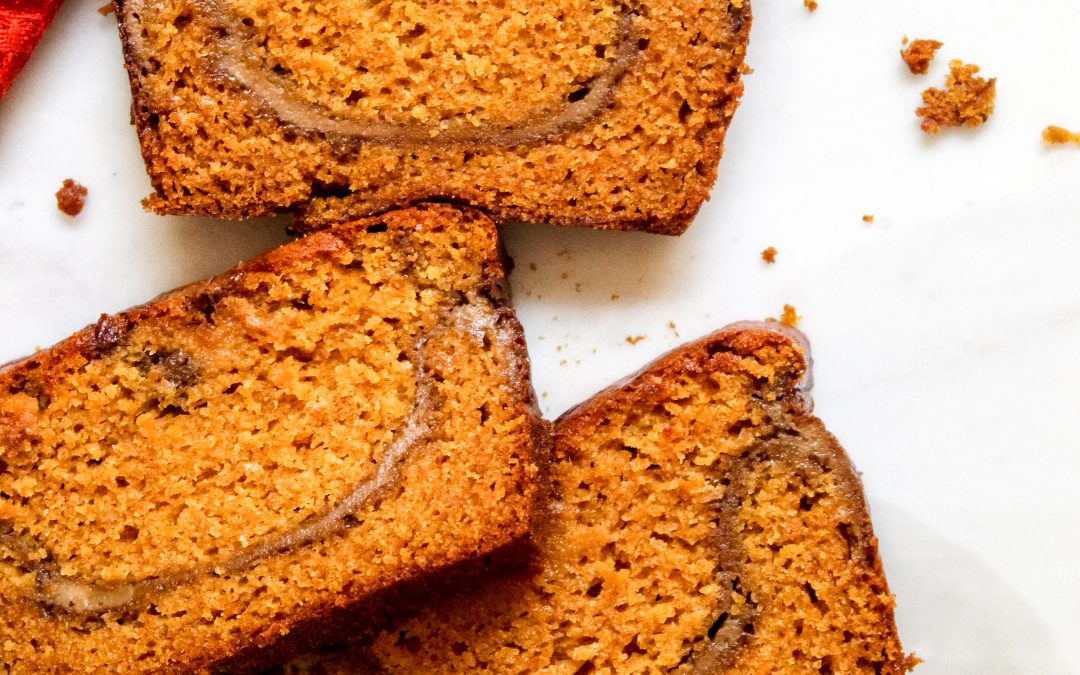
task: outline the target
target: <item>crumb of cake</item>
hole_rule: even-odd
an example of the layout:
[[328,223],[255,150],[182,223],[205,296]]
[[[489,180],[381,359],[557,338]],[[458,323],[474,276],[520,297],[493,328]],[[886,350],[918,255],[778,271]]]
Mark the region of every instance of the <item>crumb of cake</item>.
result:
[[630,336],[628,335],[625,339],[628,344],[635,345],[642,340],[647,339],[645,335]]
[[793,328],[797,327],[802,318],[801,316],[797,314],[795,307],[789,304],[785,304],[779,322],[786,326]]
[[1062,127],[1050,125],[1043,132],[1042,137],[1045,144],[1064,144],[1071,143],[1080,146],[1080,133],[1070,131]]
[[966,64],[959,60],[952,60],[950,64],[950,73],[946,78],[945,90],[932,87],[924,91],[922,95],[924,106],[917,109],[916,114],[922,118],[921,129],[928,134],[936,134],[944,127],[977,127],[985,123],[993,112],[996,95],[996,78],[985,79],[976,75],[980,69],[978,65]]
[[57,206],[59,210],[69,216],[77,216],[83,209],[88,191],[86,187],[68,177],[63,182],[62,186],[56,193]]
[[561,275],[561,279],[565,280],[569,278],[569,273],[567,272],[563,272]]
[[620,298],[619,294],[615,293],[614,292],[611,296],[611,300],[614,301],[618,301]]
[[777,250],[774,246],[770,246],[761,252],[761,257],[764,262],[768,264],[774,264],[776,260]]
[[908,39],[905,35],[903,43],[907,48],[900,51],[900,55],[912,74],[926,74],[937,50],[944,45],[941,41],[926,39],[917,39],[908,43]]
[[907,45],[909,42],[909,37],[905,34],[902,39],[902,45]]
[[874,223],[875,218],[873,214],[862,215],[862,221],[865,223],[870,224]]
[[98,13],[103,16],[107,16],[111,14],[115,13],[116,7],[114,0],[111,0],[105,4],[101,6],[97,9]]
[[809,12],[815,12],[818,8],[818,4],[816,0],[804,0],[804,5]]
[[529,262],[529,269],[532,271],[537,271],[538,268],[535,262],[531,262],[530,264]]

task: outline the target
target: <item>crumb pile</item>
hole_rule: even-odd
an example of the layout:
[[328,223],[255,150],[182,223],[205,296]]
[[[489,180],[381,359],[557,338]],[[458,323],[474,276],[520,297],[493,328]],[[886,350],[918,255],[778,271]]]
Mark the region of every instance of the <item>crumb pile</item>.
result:
[[977,127],[985,123],[993,111],[996,97],[996,78],[985,79],[977,75],[980,69],[978,65],[966,64],[959,60],[952,60],[950,64],[950,73],[947,77],[945,89],[929,88],[922,95],[924,105],[916,110],[916,114],[922,118],[921,129],[928,134],[935,134],[947,127]]
[[134,673],[201,669],[268,643],[297,626],[420,574],[494,550],[525,535],[531,512],[537,445],[543,437],[528,377],[523,335],[498,290],[504,275],[493,222],[477,213],[433,205],[341,226],[286,245],[223,276],[178,290],[147,305],[102,320],[68,340],[0,371],[0,662],[15,672],[113,672],[118,663]]
[[884,579],[858,478],[839,444],[809,412],[799,384],[806,378],[807,356],[797,333],[745,323],[674,351],[624,385],[604,392],[557,420],[555,457],[549,469],[551,505],[535,524],[538,552],[531,567],[441,600],[348,647],[310,655],[285,666],[284,673],[643,673],[901,673],[916,663],[902,651],[893,623],[893,601]]
[[938,49],[942,47],[943,43],[935,40],[925,39],[916,39],[900,51],[901,57],[912,74],[926,74],[933,59]]
[[499,219],[678,233],[688,225],[714,181],[725,132],[742,92],[741,75],[750,23],[748,0],[702,3],[697,0],[552,0],[523,11],[516,4],[447,0],[440,3],[240,0],[123,0],[119,14],[140,140],[155,193],[145,203],[154,211],[240,218],[279,212],[298,212],[300,227],[314,228],[429,197],[453,198],[482,207]]

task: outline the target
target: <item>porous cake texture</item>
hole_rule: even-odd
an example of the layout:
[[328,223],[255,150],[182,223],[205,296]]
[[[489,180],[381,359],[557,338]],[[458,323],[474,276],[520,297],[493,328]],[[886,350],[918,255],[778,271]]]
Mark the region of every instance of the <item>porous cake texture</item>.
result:
[[679,234],[688,226],[714,182],[726,130],[742,93],[741,74],[750,24],[749,0],[554,0],[543,2],[277,0],[121,0],[118,13],[142,151],[155,192],[144,202],[153,212],[241,218],[283,212],[298,213],[297,228],[314,228],[429,198],[466,202],[485,209],[493,218]]
[[737,324],[669,354],[627,382],[600,394],[557,420],[555,455],[548,475],[550,506],[535,521],[536,552],[530,566],[434,603],[416,615],[402,617],[351,646],[315,653],[286,665],[285,673],[742,673],[902,673],[916,664],[901,648],[893,620],[894,601],[885,581],[859,480],[843,450],[810,411],[806,346],[800,333],[774,324]]
[[209,281],[188,286],[133,310],[107,317],[52,348],[0,371],[0,671],[18,673],[71,672],[188,672],[240,660],[291,631],[433,571],[499,551],[525,535],[532,513],[537,462],[544,450],[545,427],[537,417],[522,332],[501,291],[504,272],[493,222],[478,213],[435,204],[347,224],[298,240]]

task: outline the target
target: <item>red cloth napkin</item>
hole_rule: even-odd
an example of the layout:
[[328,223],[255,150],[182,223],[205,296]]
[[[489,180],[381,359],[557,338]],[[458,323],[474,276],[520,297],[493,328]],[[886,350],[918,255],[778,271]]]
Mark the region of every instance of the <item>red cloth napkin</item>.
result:
[[58,9],[61,0],[0,0],[0,98],[2,98],[25,63]]

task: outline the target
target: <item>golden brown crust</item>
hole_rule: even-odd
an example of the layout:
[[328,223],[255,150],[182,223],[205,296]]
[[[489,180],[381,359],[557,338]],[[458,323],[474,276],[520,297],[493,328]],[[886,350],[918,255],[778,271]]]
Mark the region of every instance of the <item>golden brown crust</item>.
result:
[[[430,170],[428,179],[384,177],[350,178],[350,167],[364,161],[377,146],[350,147],[327,141],[325,150],[333,159],[322,161],[320,173],[334,173],[334,180],[306,176],[299,184],[294,176],[273,179],[281,189],[275,197],[270,186],[260,187],[261,176],[245,183],[245,193],[255,190],[260,196],[238,200],[190,184],[176,172],[177,164],[191,164],[191,156],[172,164],[163,157],[177,141],[174,133],[166,143],[156,128],[177,111],[162,108],[148,89],[147,74],[127,20],[130,2],[120,4],[118,18],[133,95],[133,111],[143,155],[155,192],[144,205],[161,214],[197,214],[234,219],[289,212],[297,214],[296,230],[307,231],[423,201],[446,200],[481,208],[498,222],[545,222],[567,226],[682,234],[694,218],[714,182],[726,132],[742,93],[743,59],[751,25],[749,1],[730,1],[729,24],[724,35],[685,34],[673,44],[704,42],[729,53],[722,66],[709,65],[709,80],[700,80],[711,94],[693,104],[709,107],[684,113],[706,121],[688,132],[664,129],[643,132],[622,115],[618,124],[627,126],[628,139],[642,134],[641,143],[663,148],[669,138],[694,133],[697,154],[655,163],[640,177],[574,179],[582,185],[564,190],[566,197],[548,198],[555,187],[588,162],[587,153],[603,156],[601,136],[608,134],[607,123],[571,134],[574,149],[561,151],[562,138],[495,151],[483,160],[519,177],[511,197],[495,174],[480,172],[470,181],[473,169],[466,167],[474,151],[449,150],[449,156],[430,157],[432,167],[463,161],[462,167],[444,175]],[[683,7],[679,0],[665,0],[670,25],[686,24],[679,30],[690,31],[697,22],[683,16],[699,10],[691,3]],[[641,123],[647,127],[655,114],[668,114],[669,101],[656,101]],[[292,136],[263,117],[253,118],[266,134]],[[624,100],[615,105],[641,112],[641,102]],[[656,187],[640,187],[638,181],[650,175],[656,173]],[[694,64],[673,62],[664,68],[694,70]],[[612,190],[612,196],[584,194],[595,189]],[[662,156],[662,151],[649,149],[650,155]],[[677,181],[664,172],[683,176]],[[391,162],[389,155],[379,161]]]
[[985,79],[976,75],[980,70],[979,66],[972,64],[966,64],[959,60],[952,60],[950,64],[950,72],[946,79],[945,89],[931,87],[924,91],[922,95],[924,105],[916,110],[916,114],[922,118],[921,129],[928,134],[937,134],[944,128],[957,127],[975,128],[984,124],[993,113],[996,99],[996,78]]
[[[195,619],[199,613],[210,611],[198,605],[199,590],[204,587],[220,593],[221,582],[211,579],[197,578],[186,572],[178,576],[166,567],[156,573],[160,583],[152,586],[136,587],[136,604],[115,604],[112,596],[94,597],[95,589],[85,591],[91,599],[84,605],[76,605],[71,615],[47,595],[55,587],[66,597],[83,592],[77,580],[92,578],[94,563],[89,561],[91,572],[81,571],[79,559],[72,558],[59,586],[48,584],[61,579],[43,568],[38,573],[39,589],[28,594],[20,579],[26,577],[18,571],[33,564],[23,551],[38,544],[27,528],[39,525],[22,523],[20,513],[7,508],[0,512],[0,594],[4,608],[0,610],[0,627],[8,626],[14,635],[32,631],[41,645],[46,645],[60,656],[49,657],[47,650],[32,656],[21,648],[27,645],[20,640],[3,645],[0,661],[20,672],[20,668],[49,668],[49,658],[58,658],[75,670],[98,670],[114,663],[118,656],[109,654],[122,643],[129,657],[133,650],[146,652],[143,659],[129,666],[135,670],[179,671],[208,667],[227,659],[255,662],[258,652],[295,628],[325,624],[327,617],[351,606],[376,607],[382,597],[396,593],[395,586],[422,577],[438,567],[460,562],[466,567],[484,568],[484,559],[515,543],[527,534],[532,511],[530,504],[535,494],[533,478],[550,442],[549,425],[541,420],[530,382],[523,334],[499,287],[505,282],[505,268],[500,256],[495,228],[487,218],[475,211],[460,211],[444,205],[427,205],[413,210],[386,214],[382,217],[353,223],[312,235],[239,266],[229,273],[170,292],[147,304],[113,316],[103,316],[101,320],[54,347],[0,369],[0,443],[0,491],[28,490],[21,485],[28,479],[36,480],[34,453],[60,457],[63,441],[43,445],[40,437],[51,432],[38,417],[70,396],[69,390],[79,373],[138,347],[154,325],[163,327],[161,346],[192,326],[201,341],[229,322],[230,303],[245,301],[271,291],[260,290],[277,275],[303,265],[362,263],[366,274],[374,274],[382,247],[372,249],[374,258],[356,258],[357,243],[367,237],[396,237],[402,240],[392,254],[408,260],[412,237],[418,237],[416,245],[432,237],[460,235],[454,228],[461,228],[471,236],[465,243],[450,239],[445,240],[446,248],[461,246],[461,255],[468,257],[461,272],[475,277],[441,280],[438,268],[423,269],[435,282],[423,293],[433,293],[451,303],[458,297],[471,296],[462,311],[466,322],[474,315],[484,324],[468,324],[468,328],[492,343],[487,349],[499,374],[489,382],[496,390],[469,395],[461,401],[487,401],[506,408],[491,411],[493,422],[502,425],[495,447],[470,448],[466,456],[461,454],[462,472],[483,474],[484,466],[492,467],[491,488],[505,494],[505,506],[493,510],[479,518],[473,518],[471,500],[478,496],[477,506],[497,497],[481,493],[463,501],[449,493],[444,499],[438,496],[439,486],[424,485],[422,477],[439,475],[440,466],[452,467],[455,460],[448,454],[443,458],[428,452],[406,457],[396,480],[407,490],[428,490],[442,501],[444,509],[462,509],[458,523],[471,523],[459,533],[442,532],[441,539],[430,541],[432,553],[413,553],[417,562],[395,561],[392,554],[379,566],[378,575],[372,576],[361,568],[353,571],[355,582],[334,566],[363,564],[336,561],[338,538],[344,543],[347,538],[343,531],[311,536],[331,538],[318,542],[318,553],[304,549],[289,549],[287,555],[254,560],[219,558],[215,565],[228,571],[226,576],[241,580],[235,592],[241,595],[248,592],[245,587],[277,574],[297,574],[284,558],[296,555],[310,561],[300,567],[306,571],[304,580],[296,579],[297,589],[252,595],[241,614],[258,605],[260,618],[238,620],[237,626],[220,635],[213,634],[213,617],[207,613],[207,624],[186,623],[185,614]],[[199,378],[208,378],[211,361],[219,356],[215,354],[204,354],[190,349],[171,353],[159,348],[154,359],[146,361],[147,376],[161,377],[163,393],[199,386]],[[459,344],[453,356],[443,355],[441,343],[451,347],[457,337],[435,325],[435,332],[428,331],[426,340],[433,344],[426,368],[448,373],[475,367],[469,354],[480,347],[470,347],[468,343]],[[156,622],[165,622],[146,635],[170,634],[170,644],[138,643],[142,621],[150,628]],[[138,468],[128,464],[116,482],[127,488]],[[184,594],[179,615],[165,615],[175,593]],[[452,433],[448,428],[431,440],[430,444],[447,442],[446,448],[454,447],[452,438],[444,441],[442,435]],[[306,574],[326,574],[325,590],[322,581],[316,581],[308,588]],[[461,497],[471,494],[467,482],[449,489],[462,491]],[[479,388],[488,376],[487,371],[477,371],[476,381]],[[253,564],[261,571],[254,580],[245,575]],[[193,651],[191,636],[201,634],[199,651]],[[148,525],[143,528],[142,537],[153,536],[152,528]],[[231,421],[222,417],[220,427],[226,429]],[[107,540],[98,548],[107,551],[112,545]],[[186,499],[194,506],[198,492]],[[152,559],[144,568],[154,574]],[[100,635],[104,643],[94,644],[94,635]],[[53,540],[48,544],[55,547],[65,542]],[[159,448],[161,453],[172,452],[168,446]],[[107,493],[96,493],[98,499],[106,499]],[[325,281],[331,285],[341,280],[330,278]],[[296,359],[314,358],[298,353]],[[165,419],[178,412],[165,411]],[[128,528],[138,538],[140,530]],[[391,490],[379,499],[396,494]],[[130,622],[132,617],[139,619],[133,626]],[[266,419],[274,423],[272,412]],[[282,493],[287,492],[286,485],[281,484]],[[386,539],[386,546],[392,546],[392,540]],[[349,523],[348,528],[362,526]],[[394,404],[390,399],[382,405]]]

